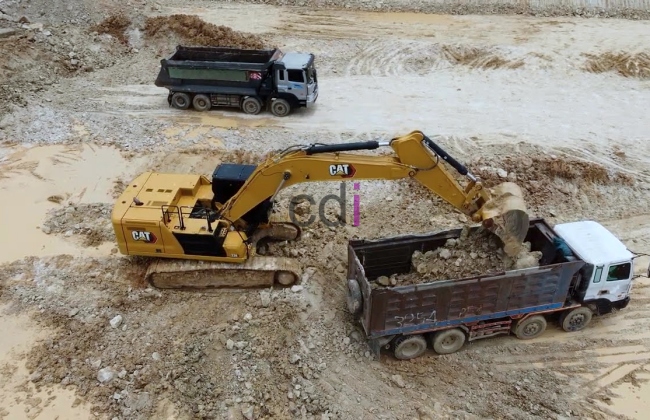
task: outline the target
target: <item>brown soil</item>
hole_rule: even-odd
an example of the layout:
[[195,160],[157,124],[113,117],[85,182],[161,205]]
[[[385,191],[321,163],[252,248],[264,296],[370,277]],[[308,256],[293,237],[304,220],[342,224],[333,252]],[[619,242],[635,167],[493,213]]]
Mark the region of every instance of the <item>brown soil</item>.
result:
[[[530,156],[514,156],[508,155],[501,158],[476,159],[468,165],[470,170],[482,180],[486,187],[490,188],[505,181],[516,182],[523,190],[527,206],[534,210],[546,207],[554,203],[571,201],[573,192],[576,188],[582,192],[597,195],[603,193],[598,191],[599,187],[612,188],[617,186],[634,187],[638,184],[631,175],[610,169],[596,163],[565,157],[557,157],[541,154]],[[571,185],[571,190],[566,185],[567,183]]]
[[119,40],[123,44],[128,44],[128,39],[124,33],[131,23],[131,20],[123,14],[119,14],[111,15],[98,24],[91,27],[90,30],[101,34],[108,34]]
[[524,61],[520,60],[509,60],[501,57],[497,54],[481,48],[462,46],[452,46],[446,45],[442,47],[443,57],[453,64],[462,64],[473,68],[486,69],[495,69],[499,68],[514,69],[524,66]]
[[379,286],[400,286],[425,283],[442,280],[457,279],[488,274],[493,274],[509,270],[528,268],[537,266],[542,255],[539,251],[530,251],[531,244],[526,242],[520,254],[516,258],[511,258],[504,254],[493,234],[481,228],[471,233],[466,226],[458,239],[449,239],[444,246],[424,253],[415,250],[412,257],[412,272],[404,274],[394,274],[389,278],[382,276],[372,285]]
[[643,79],[650,79],[650,54],[643,52],[634,54],[625,52],[615,53],[611,52],[600,54],[583,54],[588,58],[584,68],[588,71],[593,73],[614,72],[622,76]]
[[149,37],[167,37],[171,32],[183,38],[185,42],[205,46],[232,47],[256,49],[261,49],[265,47],[263,41],[259,36],[251,34],[239,32],[225,26],[219,26],[206,22],[195,16],[180,14],[175,15],[152,17],[147,18],[145,22],[144,32]]
[[479,174],[483,180],[489,181],[489,186],[494,186],[493,181],[503,182],[502,177],[491,168],[500,167],[509,174],[514,174],[517,180],[525,183],[545,180],[550,181],[554,178],[560,178],[586,185],[590,184],[635,186],[635,179],[630,175],[612,170],[596,163],[563,157],[539,156],[524,157],[520,156],[506,156],[496,163],[491,157],[489,168],[481,165],[482,161],[478,159],[471,165],[475,173]]

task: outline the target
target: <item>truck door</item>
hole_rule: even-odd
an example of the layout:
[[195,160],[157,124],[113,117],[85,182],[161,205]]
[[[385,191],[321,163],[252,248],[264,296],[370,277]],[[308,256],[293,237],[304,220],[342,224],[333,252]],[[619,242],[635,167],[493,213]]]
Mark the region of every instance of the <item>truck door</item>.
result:
[[302,101],[306,100],[308,95],[307,86],[306,74],[305,70],[301,69],[290,69],[287,71],[288,75],[288,81],[290,85],[289,90],[295,95],[298,100]]
[[595,267],[593,279],[585,295],[585,300],[600,299],[605,299],[614,302],[624,299],[628,296],[633,272],[633,266],[631,261],[627,261],[606,265],[599,265]]
[[277,88],[279,93],[288,93],[294,95],[299,101],[303,101],[307,99],[307,86],[304,71],[297,69],[290,69],[288,70],[277,70],[276,72]]
[[280,69],[276,71],[276,83],[277,89],[279,93],[290,93],[292,92],[290,84],[288,80],[287,71]]

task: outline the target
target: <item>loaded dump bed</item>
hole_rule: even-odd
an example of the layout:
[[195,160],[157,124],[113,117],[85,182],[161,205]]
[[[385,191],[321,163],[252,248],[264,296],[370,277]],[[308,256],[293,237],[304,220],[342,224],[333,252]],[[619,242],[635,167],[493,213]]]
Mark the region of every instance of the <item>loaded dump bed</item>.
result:
[[525,241],[530,242],[532,251],[540,251],[542,255],[539,267],[523,269],[459,279],[439,280],[427,283],[389,288],[372,288],[371,284],[379,277],[411,272],[411,256],[417,249],[423,253],[444,246],[448,239],[459,239],[462,229],[456,229],[425,235],[410,235],[377,240],[357,240],[348,242],[348,279],[357,280],[362,297],[361,323],[369,339],[406,333],[431,331],[454,325],[464,325],[537,311],[550,310],[564,306],[571,287],[575,287],[578,271],[586,263],[574,256],[565,257],[558,249],[553,240],[559,237],[543,219],[532,219]]
[[255,50],[221,47],[194,47],[178,46],[174,54],[165,61],[169,64],[191,64],[191,62],[199,62],[204,65],[207,64],[212,64],[217,68],[225,67],[260,71],[267,68],[273,61],[281,57],[282,53],[279,49]]
[[169,88],[170,94],[168,100],[171,105],[171,92],[185,92],[192,95],[199,94],[222,95],[211,97],[212,106],[239,106],[242,98],[246,96],[265,96],[272,90],[273,81],[268,76],[277,60],[284,55],[279,49],[265,50],[254,50],[220,47],[195,47],[177,46],[176,52],[167,59],[162,59],[160,69],[154,84],[159,87]]

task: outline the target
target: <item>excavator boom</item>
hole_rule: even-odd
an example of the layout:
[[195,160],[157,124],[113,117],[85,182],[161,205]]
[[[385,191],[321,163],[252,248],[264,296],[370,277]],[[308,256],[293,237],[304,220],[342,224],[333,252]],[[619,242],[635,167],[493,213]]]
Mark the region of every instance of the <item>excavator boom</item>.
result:
[[[528,230],[528,217],[521,189],[514,183],[504,183],[487,192],[470,172],[420,131],[415,131],[405,136],[399,137],[385,143],[374,141],[334,145],[312,145],[286,151],[270,158],[257,168],[235,195],[226,202],[220,213],[225,220],[239,220],[262,201],[273,197],[281,189],[303,182],[354,180],[398,180],[406,178],[414,179],[476,222],[481,222],[503,240],[505,253],[516,256]],[[360,155],[344,152],[376,149],[383,146],[390,146],[397,156]],[[467,177],[469,182],[464,189],[440,161],[445,161],[462,175]]]
[[[145,173],[133,180],[119,198],[113,210],[112,221],[121,254],[156,257],[157,261],[149,267],[145,278],[155,287],[165,288],[251,287],[274,284],[291,285],[301,276],[297,260],[284,257],[263,256],[267,241],[297,240],[301,229],[292,223],[268,221],[274,198],[280,190],[299,183],[350,180],[389,180],[414,179],[477,223],[481,222],[502,240],[505,253],[509,255],[517,254],[527,234],[529,221],[521,189],[514,183],[503,183],[488,191],[472,174],[420,131],[415,131],[384,143],[375,141],[332,145],[300,145],[289,148],[269,158],[258,166],[226,164],[218,166],[211,181],[200,175]],[[376,149],[381,147],[391,147],[395,155],[366,155],[351,152]],[[446,163],[468,179],[464,188],[446,167]]]

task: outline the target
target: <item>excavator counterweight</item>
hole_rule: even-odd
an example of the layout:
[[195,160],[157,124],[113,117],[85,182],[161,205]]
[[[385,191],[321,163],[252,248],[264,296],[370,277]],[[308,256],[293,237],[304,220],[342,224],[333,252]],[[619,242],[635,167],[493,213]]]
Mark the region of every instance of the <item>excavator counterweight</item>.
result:
[[[125,189],[113,208],[112,220],[120,252],[125,255],[136,255],[161,258],[149,267],[146,278],[152,285],[162,288],[254,287],[271,284],[290,285],[300,279],[299,263],[292,258],[263,256],[270,241],[296,241],[300,236],[300,228],[292,223],[271,221],[270,216],[275,197],[281,189],[303,182],[414,179],[475,222],[480,222],[501,239],[505,253],[512,255],[517,254],[527,234],[529,220],[522,191],[516,184],[507,182],[488,189],[461,164],[454,159],[420,131],[415,131],[385,142],[374,141],[331,145],[317,144],[293,146],[270,157],[258,165],[220,164],[210,180],[202,175],[147,173],[140,175]],[[395,154],[391,156],[350,153],[389,146]],[[469,181],[464,188],[444,165],[449,165]]]

